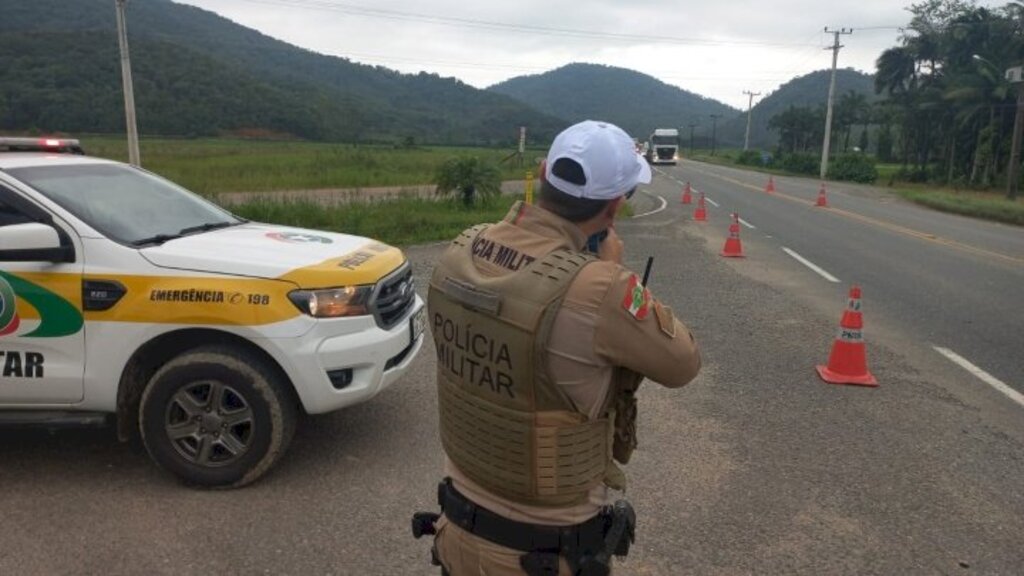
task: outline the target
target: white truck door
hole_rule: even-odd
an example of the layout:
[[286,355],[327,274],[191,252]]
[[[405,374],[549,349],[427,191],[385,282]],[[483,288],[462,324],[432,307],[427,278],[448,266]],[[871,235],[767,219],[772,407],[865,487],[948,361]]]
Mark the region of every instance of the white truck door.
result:
[[[10,189],[0,185],[0,407],[9,406],[73,404],[83,400],[84,332],[82,309],[83,255],[81,245],[74,231]],[[61,261],[54,255],[62,251],[72,261]]]

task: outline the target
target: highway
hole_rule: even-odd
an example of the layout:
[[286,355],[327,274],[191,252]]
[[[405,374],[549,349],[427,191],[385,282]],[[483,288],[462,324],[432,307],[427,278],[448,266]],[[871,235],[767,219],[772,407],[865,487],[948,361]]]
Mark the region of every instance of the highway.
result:
[[[635,216],[616,226],[626,245],[626,264],[640,271],[649,255],[655,259],[649,287],[694,331],[705,363],[694,383],[674,391],[646,381],[639,392],[639,447],[626,471],[638,517],[637,542],[616,575],[740,574],[1024,574],[1024,408],[1012,397],[1024,386],[1024,324],[1019,295],[1024,282],[1024,233],[1019,229],[932,212],[897,200],[881,188],[830,183],[827,208],[814,208],[818,181],[777,177],[775,195],[764,193],[765,175],[685,161],[660,170],[632,201]],[[276,574],[433,575],[428,542],[412,540],[408,521],[413,511],[436,509],[436,484],[443,474],[434,386],[435,356],[425,347],[409,376],[364,405],[303,421],[287,456],[265,479],[240,491],[205,491],[183,487],[154,467],[138,447],[116,444],[112,430],[0,432],[0,574]],[[828,358],[851,284],[862,286],[867,361],[878,388],[825,384],[814,370]],[[407,248],[421,295],[443,243]],[[744,259],[720,257],[732,211],[740,212]],[[693,206],[680,205],[681,182],[688,181],[708,198],[708,222],[693,222]],[[936,347],[953,352],[1006,390],[937,352]],[[839,281],[834,283],[784,251],[785,247]]]
[[839,280],[835,293],[843,293],[852,283],[862,286],[869,315],[868,333],[874,325],[887,327],[907,342],[951,350],[1018,391],[1024,391],[1024,309],[1020,304],[1024,288],[1024,229],[937,212],[892,199],[869,187],[829,183],[826,188],[828,208],[814,208],[820,184],[812,179],[774,178],[775,194],[765,194],[766,175],[684,161],[682,166],[661,171],[664,177],[680,185],[685,181],[721,206],[708,206],[719,226],[729,212],[736,212],[757,228],[743,230],[756,259],[784,260],[780,253],[786,247]]

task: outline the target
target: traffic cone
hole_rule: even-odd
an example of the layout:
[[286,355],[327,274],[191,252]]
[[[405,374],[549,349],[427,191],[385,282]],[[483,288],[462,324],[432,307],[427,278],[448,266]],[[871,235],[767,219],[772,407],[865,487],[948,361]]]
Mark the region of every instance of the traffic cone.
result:
[[688,181],[685,185],[683,193],[681,199],[682,204],[692,204],[691,186]]
[[820,377],[826,382],[836,384],[850,384],[874,387],[879,384],[867,368],[865,346],[862,333],[863,325],[861,309],[861,290],[857,285],[850,288],[848,303],[841,320],[839,333],[833,345],[827,366],[818,365],[816,369]]
[[765,192],[768,193],[774,193],[775,191],[775,187],[773,179],[773,176],[770,175],[769,180],[765,188]]
[[822,182],[819,191],[815,207],[828,207],[826,195],[826,190],[824,182]]
[[699,197],[698,204],[693,217],[695,221],[702,222],[706,222],[706,212],[705,197],[703,192],[701,192]]
[[733,213],[733,221],[729,227],[729,237],[727,238],[721,255],[725,257],[733,257],[740,258],[744,257],[742,250],[742,245],[740,239],[740,227],[738,214]]

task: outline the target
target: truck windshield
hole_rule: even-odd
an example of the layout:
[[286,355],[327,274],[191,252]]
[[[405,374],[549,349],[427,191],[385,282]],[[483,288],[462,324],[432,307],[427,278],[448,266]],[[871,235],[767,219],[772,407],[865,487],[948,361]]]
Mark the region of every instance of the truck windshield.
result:
[[653,144],[658,145],[670,145],[674,146],[677,145],[677,137],[673,136],[653,136],[652,138]]
[[225,210],[182,188],[153,174],[126,165],[114,164],[77,164],[56,166],[39,166],[11,169],[7,172],[35,189],[96,230],[117,242],[132,245],[153,237],[171,238],[237,224],[244,222]]

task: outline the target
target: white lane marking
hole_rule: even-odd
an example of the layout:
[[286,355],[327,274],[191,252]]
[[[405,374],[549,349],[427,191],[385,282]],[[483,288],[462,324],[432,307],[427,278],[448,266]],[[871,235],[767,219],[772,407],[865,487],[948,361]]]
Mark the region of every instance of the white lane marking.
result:
[[781,249],[795,259],[823,277],[827,280],[834,283],[838,283],[841,281],[838,279],[789,248],[784,247]]
[[[705,195],[705,201],[716,207],[716,208],[721,206],[713,200],[709,198]],[[699,191],[696,187],[691,187],[692,193],[698,195],[703,194],[703,193]]]
[[997,390],[1019,405],[1024,407],[1024,396],[1001,381],[952,351],[944,347],[932,346],[935,350],[947,358]]
[[744,218],[739,218],[739,222],[750,229],[756,229],[756,227],[743,219]]
[[667,201],[663,197],[656,195],[650,193],[645,190],[642,190],[639,192],[661,201],[661,206],[651,211],[646,212],[641,214],[634,215],[633,218],[638,218],[647,216],[655,214],[667,208]]

